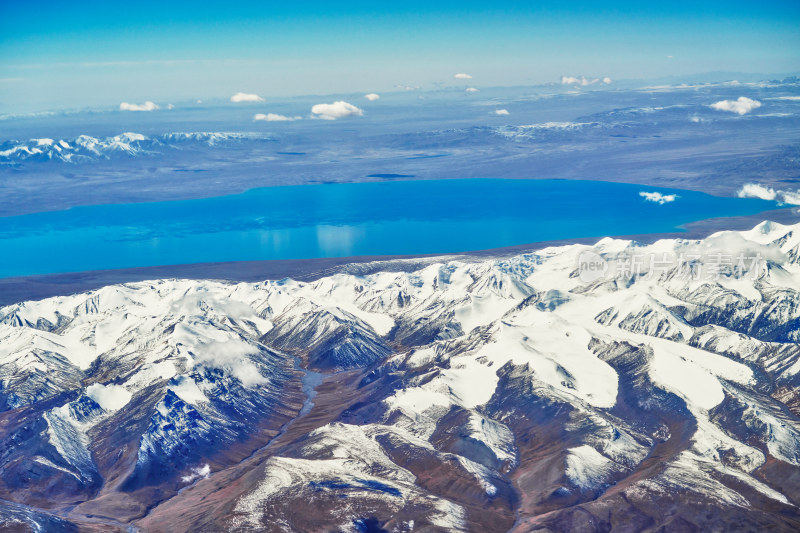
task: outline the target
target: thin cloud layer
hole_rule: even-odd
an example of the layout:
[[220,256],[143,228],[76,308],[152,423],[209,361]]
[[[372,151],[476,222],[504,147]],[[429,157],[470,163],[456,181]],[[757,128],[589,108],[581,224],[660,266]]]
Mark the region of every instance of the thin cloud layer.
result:
[[657,203],[660,205],[665,205],[663,204],[674,202],[678,196],[674,194],[666,195],[659,192],[641,192],[638,194],[647,201]]
[[762,105],[759,101],[745,97],[740,97],[736,100],[723,100],[710,105],[710,107],[716,110],[732,112],[741,115],[743,115],[753,110],[758,108]]
[[508,110],[504,109],[499,109],[494,111],[494,113],[497,115],[509,115],[509,114]]
[[380,95],[379,95],[375,93],[371,93],[367,94],[363,97],[370,101],[377,101],[379,98],[380,100]]
[[262,384],[268,380],[259,371],[257,366],[249,358],[258,350],[245,341],[229,339],[225,341],[212,341],[198,345],[196,352],[196,361],[208,367],[224,370],[230,373],[240,381],[244,387],[249,387]]
[[159,106],[151,101],[147,101],[143,104],[135,104],[124,102],[120,103],[120,110],[127,111],[151,111],[159,109]]
[[334,120],[351,116],[363,116],[363,111],[357,107],[345,101],[337,101],[331,104],[318,104],[313,106],[311,110],[312,114],[319,118],[327,120]]
[[796,191],[782,190],[777,190],[771,187],[755,183],[746,183],[737,193],[738,197],[743,198],[757,198],[772,201],[777,201],[784,204],[800,205],[800,190]]
[[458,73],[454,75],[455,80],[456,79],[472,79],[472,76],[468,74],[464,73]]
[[256,94],[251,94],[239,92],[230,97],[230,101],[235,103],[254,102],[262,102],[265,100]]
[[302,117],[297,116],[293,117],[272,113],[264,114],[260,113],[254,115],[253,120],[256,121],[265,121],[269,122],[278,121],[291,121],[300,120]]
[[587,86],[594,85],[600,83],[607,85],[612,83],[612,79],[610,77],[596,78],[591,79],[583,76],[579,77],[581,78],[570,76],[562,76],[561,81],[562,85],[572,85]]

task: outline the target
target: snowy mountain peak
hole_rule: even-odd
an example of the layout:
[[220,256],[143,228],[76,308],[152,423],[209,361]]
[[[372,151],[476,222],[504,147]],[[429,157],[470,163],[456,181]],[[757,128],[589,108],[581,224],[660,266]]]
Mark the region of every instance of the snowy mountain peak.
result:
[[123,155],[130,157],[157,154],[169,149],[177,149],[189,147],[194,144],[205,147],[247,141],[259,142],[272,140],[271,136],[256,132],[173,132],[152,136],[148,136],[133,132],[124,132],[117,135],[102,137],[82,135],[72,138],[55,140],[47,138],[30,139],[26,141],[18,140],[8,140],[0,143],[0,164],[18,165],[31,161],[57,161],[69,163],[81,163],[104,159],[109,159]]

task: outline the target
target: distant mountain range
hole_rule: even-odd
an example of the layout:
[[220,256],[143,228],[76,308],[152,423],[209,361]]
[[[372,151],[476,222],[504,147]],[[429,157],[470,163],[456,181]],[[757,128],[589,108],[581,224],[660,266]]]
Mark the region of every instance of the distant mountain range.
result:
[[798,531],[800,518],[800,227],[766,222],[747,232],[722,232],[699,241],[664,240],[648,245],[608,238],[595,245],[553,247],[509,259],[448,261],[405,273],[398,263],[368,276],[339,274],[310,283],[287,280],[236,284],[213,281],[158,280],[105,287],[97,291],[0,307],[0,530],[23,531],[543,531]]
[[227,142],[247,140],[271,140],[269,135],[257,133],[211,132],[174,132],[151,137],[136,133],[128,132],[109,137],[99,138],[83,135],[70,139],[37,138],[26,141],[6,141],[0,144],[0,162],[43,161],[53,160],[71,163],[87,162],[99,159],[107,159],[116,155],[126,155],[130,156],[159,153],[165,147],[179,148],[188,144],[200,145],[205,147]]
[[[796,82],[745,81],[710,83],[686,79],[679,85],[663,81],[602,84],[606,89],[596,91],[567,85],[545,87],[483,88],[476,94],[460,91],[386,93],[376,102],[352,101],[364,107],[363,115],[316,121],[307,114],[322,96],[244,105],[190,104],[144,112],[86,110],[42,116],[0,116],[5,134],[0,141],[0,216],[62,210],[81,205],[179,200],[229,195],[260,187],[398,179],[531,178],[603,180],[700,191],[722,196],[735,196],[748,183],[783,191],[796,192],[800,93]],[[272,112],[303,119],[277,122],[254,120],[256,115]]]

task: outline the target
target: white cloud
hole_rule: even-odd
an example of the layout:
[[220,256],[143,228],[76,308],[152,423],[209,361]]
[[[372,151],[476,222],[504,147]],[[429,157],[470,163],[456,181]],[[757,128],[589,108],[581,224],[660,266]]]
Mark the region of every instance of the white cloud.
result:
[[493,112],[497,115],[509,115],[509,114],[508,110],[504,109],[498,109]]
[[456,79],[472,79],[472,76],[468,74],[464,73],[458,73],[454,75],[455,80]]
[[182,482],[187,483],[194,481],[195,479],[202,478],[204,479],[210,476],[210,464],[205,464],[201,467],[195,467],[191,469],[190,474],[182,477]]
[[313,106],[311,110],[313,114],[320,118],[327,120],[334,120],[350,116],[363,116],[363,111],[357,107],[345,101],[337,101],[331,104],[318,104]]
[[645,200],[663,205],[666,203],[674,202],[678,197],[678,196],[674,194],[668,195],[664,195],[658,192],[640,192],[639,195],[645,199]]
[[363,97],[370,101],[375,101],[379,99],[380,99],[380,95],[379,95],[375,93],[371,93],[367,94]]
[[737,195],[741,198],[758,198],[766,200],[772,200],[776,199],[777,195],[776,191],[772,188],[753,183],[747,183],[738,191]]
[[266,121],[270,122],[275,121],[291,121],[300,120],[302,117],[297,116],[293,117],[272,113],[264,114],[260,113],[254,115],[253,120],[256,121]]
[[267,378],[263,377],[254,363],[250,360],[250,356],[258,351],[245,341],[233,339],[228,339],[224,341],[213,341],[200,344],[194,348],[195,356],[195,362],[210,367],[227,371],[240,381],[247,388],[267,382]]
[[150,111],[159,109],[159,106],[154,103],[150,101],[147,101],[143,104],[134,104],[123,102],[120,105],[120,110],[131,111]]
[[465,91],[471,93],[478,92],[478,89],[473,87],[469,87],[465,89]]
[[571,85],[588,86],[600,83],[607,84],[611,84],[613,80],[609,77],[597,78],[587,78],[584,76],[579,77],[581,78],[570,76],[562,76],[561,81],[562,85]]
[[793,191],[780,191],[782,199],[782,203],[796,205],[800,205],[800,190],[792,192]]
[[195,405],[208,402],[208,398],[193,379],[186,375],[182,375],[173,378],[170,382],[169,389],[185,402]]
[[230,101],[235,103],[252,102],[262,102],[265,100],[256,94],[251,94],[239,92],[231,96]]
[[774,188],[754,183],[747,183],[738,191],[737,195],[741,198],[757,198],[765,200],[776,201],[785,204],[800,205],[800,190],[796,191],[782,190],[775,190]]
[[723,100],[710,105],[711,108],[722,111],[727,111],[736,113],[740,115],[743,115],[757,108],[761,107],[762,104],[758,101],[745,97],[740,97],[736,100]]
[[130,401],[132,394],[123,387],[119,385],[112,384],[106,385],[95,383],[86,388],[86,395],[96,402],[102,408],[107,411],[115,411],[120,409],[126,405]]

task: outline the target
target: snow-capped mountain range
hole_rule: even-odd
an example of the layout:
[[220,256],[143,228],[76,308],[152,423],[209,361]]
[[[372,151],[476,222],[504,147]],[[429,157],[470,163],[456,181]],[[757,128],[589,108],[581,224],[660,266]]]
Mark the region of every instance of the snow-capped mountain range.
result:
[[106,137],[96,137],[84,135],[68,139],[34,138],[26,141],[10,140],[0,143],[0,163],[18,163],[26,161],[60,161],[70,163],[77,163],[109,158],[119,155],[134,156],[161,153],[165,148],[179,148],[188,144],[198,144],[204,146],[212,146],[231,142],[272,140],[269,135],[253,132],[172,132],[154,136],[146,136],[139,133],[126,132],[118,135]]
[[606,238],[595,245],[553,247],[509,258],[433,260],[423,269],[407,271],[397,262],[372,275],[339,274],[308,283],[286,280],[259,283],[165,280],[110,286],[95,291],[0,307],[0,525],[47,530],[195,531],[695,531],[708,530],[797,531],[800,522],[800,227],[766,222],[747,232],[720,232],[700,241],[662,240],[650,245]]

